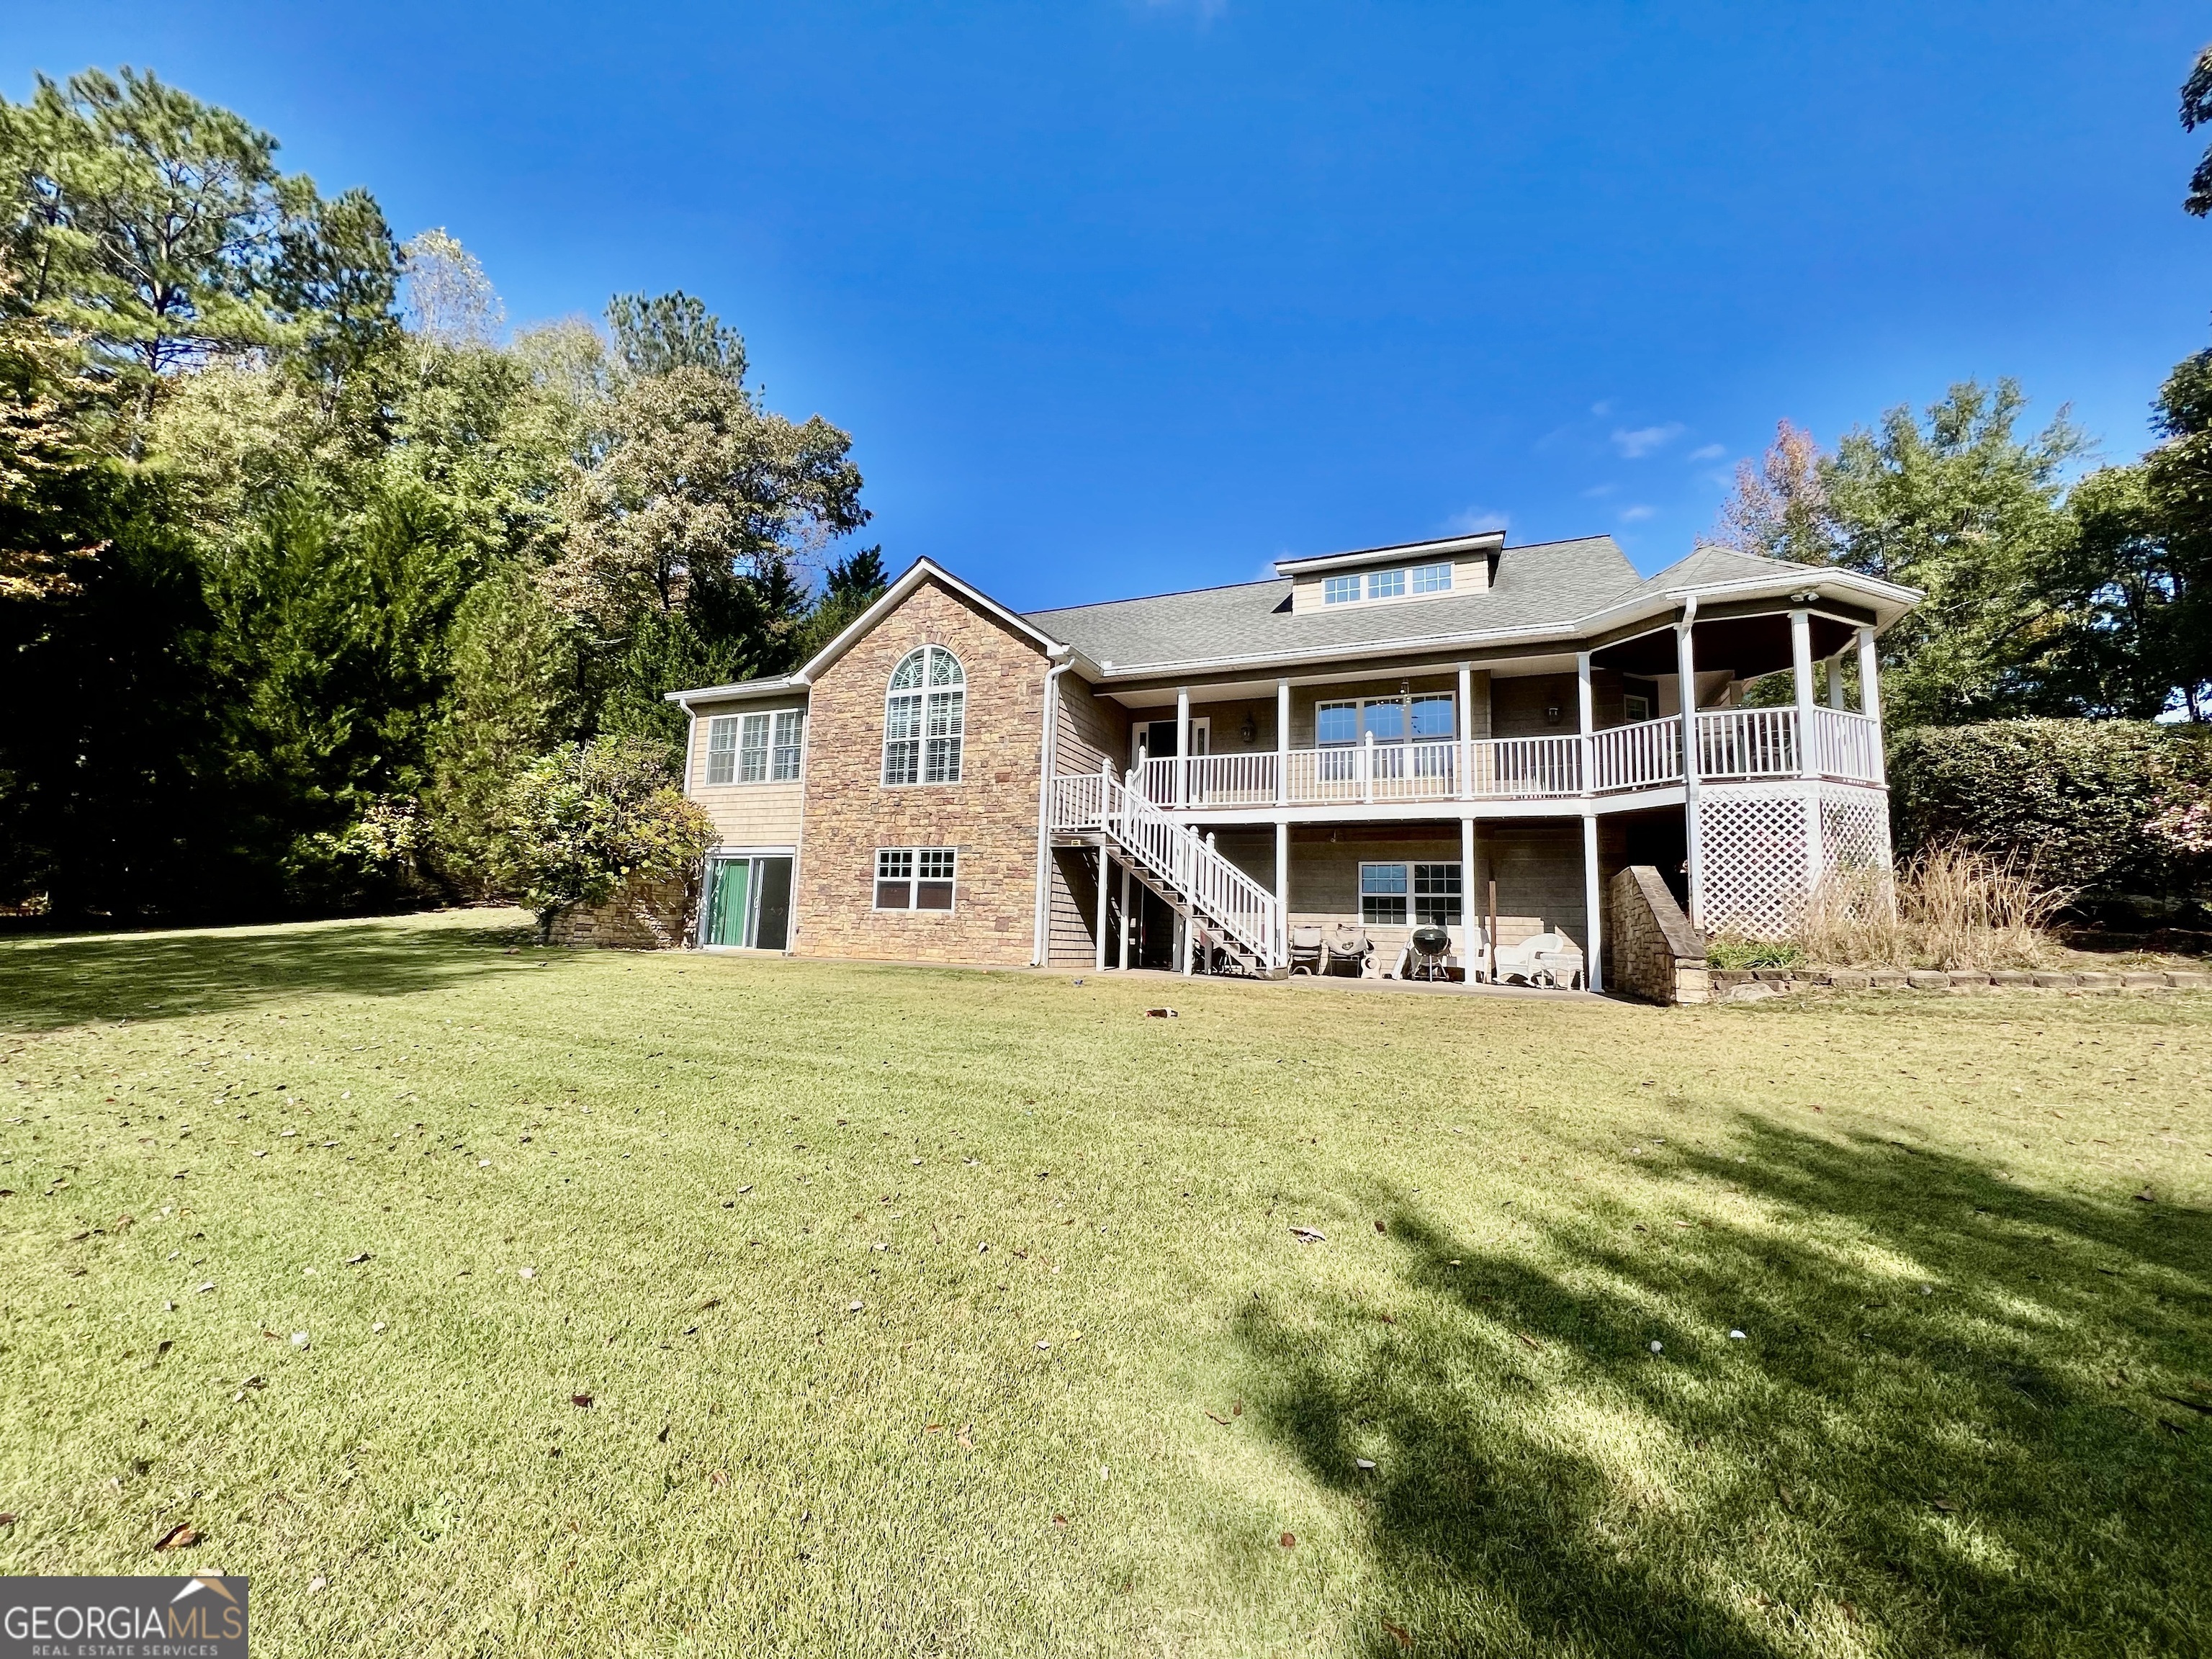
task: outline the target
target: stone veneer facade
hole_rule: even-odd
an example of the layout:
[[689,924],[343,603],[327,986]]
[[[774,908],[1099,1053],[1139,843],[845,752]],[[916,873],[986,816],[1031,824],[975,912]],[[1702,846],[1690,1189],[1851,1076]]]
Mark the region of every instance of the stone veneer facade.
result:
[[1656,870],[1646,865],[1620,869],[1613,877],[1606,906],[1608,920],[1605,973],[1609,988],[1662,1004],[1703,1004],[1712,999],[1703,939],[1691,926]]
[[[816,679],[811,691],[802,840],[795,873],[793,953],[801,956],[1026,966],[1033,951],[1043,684],[1049,665],[1041,646],[989,617],[934,579],[927,581]],[[881,781],[885,699],[891,672],[909,650],[931,642],[953,651],[967,676],[962,781],[959,784],[886,787]],[[900,846],[957,848],[955,908],[950,913],[878,911],[872,907],[876,849]]]

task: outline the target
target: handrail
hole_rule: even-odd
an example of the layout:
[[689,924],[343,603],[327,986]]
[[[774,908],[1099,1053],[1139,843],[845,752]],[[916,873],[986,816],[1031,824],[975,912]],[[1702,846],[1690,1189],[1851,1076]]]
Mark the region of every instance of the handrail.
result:
[[1125,854],[1185,897],[1191,906],[1269,967],[1279,966],[1282,933],[1280,908],[1276,896],[1209,846],[1194,832],[1109,774],[1061,775],[1054,780],[1054,830],[1064,833],[1100,832],[1110,837]]
[[[1174,799],[1177,769],[1173,758],[1146,760],[1132,775],[1138,795],[1170,811],[1253,806],[1352,805],[1453,799],[1508,799],[1601,795],[1677,785],[1683,781],[1682,723],[1673,716],[1574,735],[1345,744],[1270,752],[1191,757],[1182,806]],[[1800,776],[1805,766],[1821,777],[1878,787],[1886,781],[1881,721],[1863,714],[1816,706],[1802,733],[1795,708],[1705,709],[1696,716],[1700,777],[1724,781]]]

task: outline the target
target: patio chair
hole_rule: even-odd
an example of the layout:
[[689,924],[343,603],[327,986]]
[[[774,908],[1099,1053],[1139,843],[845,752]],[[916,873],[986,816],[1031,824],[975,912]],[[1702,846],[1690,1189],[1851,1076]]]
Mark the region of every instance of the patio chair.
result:
[[1580,950],[1565,935],[1543,932],[1514,946],[1499,945],[1495,951],[1498,981],[1555,988],[1579,988],[1582,982],[1583,957]]
[[1303,925],[1292,927],[1290,933],[1290,972],[1294,975],[1302,973],[1316,976],[1325,971],[1325,948],[1322,928],[1317,925]]
[[1323,974],[1334,974],[1339,962],[1351,963],[1354,975],[1364,976],[1372,963],[1375,949],[1363,928],[1354,924],[1337,923],[1332,927],[1324,940]]

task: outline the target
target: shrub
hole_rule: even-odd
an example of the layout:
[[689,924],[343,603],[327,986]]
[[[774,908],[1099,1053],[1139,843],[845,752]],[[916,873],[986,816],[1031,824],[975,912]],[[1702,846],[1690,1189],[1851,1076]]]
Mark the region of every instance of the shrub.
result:
[[[2134,721],[2033,720],[1913,729],[1895,739],[1889,757],[1893,825],[1900,853],[1952,842],[2030,862],[2042,878],[2094,897],[2125,895],[2185,899],[2212,895],[2212,857],[2190,850],[2180,812],[2212,787],[2212,729]],[[2162,820],[2176,826],[2172,836],[2152,832]]]
[[1709,941],[1706,952],[1708,966],[1718,969],[1741,969],[1767,968],[1790,968],[1802,965],[1807,959],[1805,950],[1795,942],[1752,939],[1723,934]]
[[2044,884],[2032,863],[2015,854],[1998,857],[1955,842],[1923,848],[1894,878],[1875,868],[1837,871],[1814,890],[1802,932],[1805,950],[1817,959],[1840,964],[1988,970],[2035,966],[2051,950],[2045,931],[2053,917],[2075,896],[2070,890]]
[[662,744],[643,738],[617,738],[560,747],[525,767],[506,791],[501,843],[505,877],[538,917],[541,941],[549,938],[554,921],[573,904],[601,904],[629,879],[690,878],[713,840],[713,829],[702,808],[678,793]]

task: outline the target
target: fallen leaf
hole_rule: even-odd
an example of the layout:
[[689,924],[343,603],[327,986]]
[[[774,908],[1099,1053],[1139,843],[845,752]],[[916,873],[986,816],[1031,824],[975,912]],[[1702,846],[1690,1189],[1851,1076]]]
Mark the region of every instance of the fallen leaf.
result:
[[1411,1650],[1411,1635],[1407,1628],[1384,1618],[1382,1621],[1382,1627],[1398,1644],[1401,1650]]
[[1232,1407],[1232,1416],[1240,1416],[1243,1414],[1244,1406],[1243,1401],[1237,1401]]
[[1295,1546],[1296,1540],[1294,1534],[1285,1530],[1280,1536],[1279,1543],[1282,1548],[1288,1549],[1291,1548]]
[[1325,1234],[1316,1228],[1302,1225],[1291,1225],[1288,1231],[1302,1243],[1315,1243],[1327,1242]]
[[943,1428],[941,1424],[932,1423],[925,1425],[925,1432],[941,1432]]
[[572,1405],[578,1408],[591,1408],[594,1402],[594,1395],[589,1393],[580,1393],[571,1396]]
[[667,1441],[670,1431],[670,1425],[665,1424],[656,1437],[659,1443],[664,1443]]
[[359,1265],[365,1263],[372,1259],[370,1253],[364,1251],[346,1259],[346,1265]]
[[1205,1410],[1204,1414],[1218,1424],[1226,1427],[1230,1420],[1213,1413],[1210,1410]]
[[964,1448],[973,1449],[973,1442],[969,1429],[964,1428],[957,1431],[955,1437],[956,1443]]
[[244,1389],[260,1389],[266,1387],[266,1380],[264,1376],[257,1374],[243,1378],[239,1386]]
[[752,1185],[749,1184],[738,1188],[738,1195],[744,1195],[750,1193],[753,1190]]
[[2133,1195],[2135,1200],[2148,1203],[2155,1203],[2153,1189],[2147,1185],[2145,1188]]
[[1937,1496],[1929,1499],[1932,1507],[1940,1512],[1947,1514],[1956,1513],[1957,1505],[1953,1500],[1946,1497]]
[[18,1516],[13,1512],[0,1512],[0,1527],[4,1527],[15,1525]]
[[729,1483],[730,1478],[726,1472],[717,1469],[710,1473],[708,1477],[708,1483],[712,1486],[718,1487],[726,1486]]
[[1543,1352],[1543,1345],[1534,1339],[1524,1334],[1516,1331],[1515,1334],[1518,1340],[1533,1351]]
[[1355,1468],[1361,1472],[1372,1472],[1377,1468],[1374,1461],[1364,1458],[1354,1458]]
[[1064,1528],[1069,1524],[1067,1518],[1065,1515],[1055,1513],[1053,1518],[1053,1523]]
[[1164,1007],[1151,1008],[1145,1011],[1146,1017],[1152,1018],[1174,1018],[1179,1017],[1176,1009]]
[[156,1552],[189,1547],[200,1541],[200,1534],[188,1523],[178,1523],[153,1547]]
[[1394,1325],[1397,1322],[1393,1316],[1386,1312],[1378,1314],[1379,1319],[1383,1322]]
[[328,1586],[327,1577],[318,1576],[311,1579],[307,1588],[308,1594],[319,1593]]
[[1796,1506],[1787,1488],[1778,1482],[1776,1489],[1779,1501],[1785,1510],[1792,1513],[1796,1513]]
[[720,1305],[721,1299],[718,1297],[709,1297],[701,1304],[699,1311],[706,1311]]
[[1377,1234],[1387,1234],[1387,1226],[1384,1221],[1377,1219],[1374,1224]]

